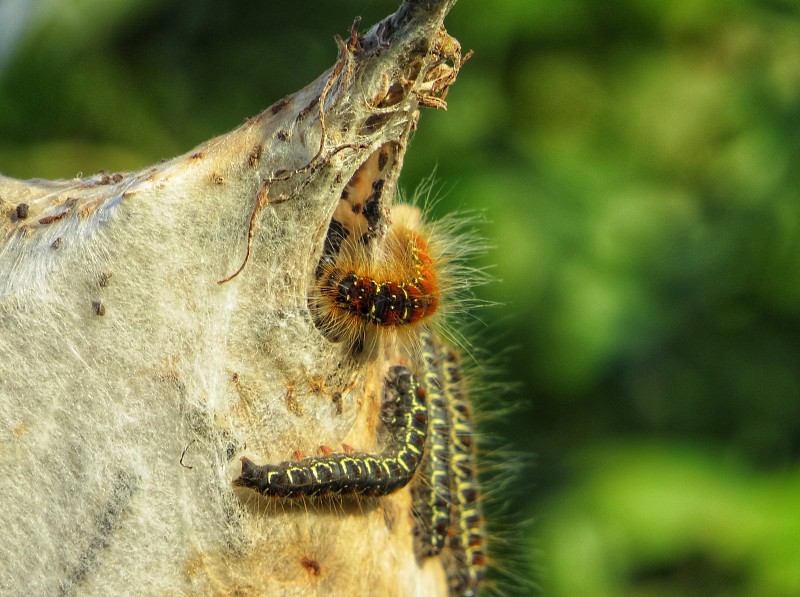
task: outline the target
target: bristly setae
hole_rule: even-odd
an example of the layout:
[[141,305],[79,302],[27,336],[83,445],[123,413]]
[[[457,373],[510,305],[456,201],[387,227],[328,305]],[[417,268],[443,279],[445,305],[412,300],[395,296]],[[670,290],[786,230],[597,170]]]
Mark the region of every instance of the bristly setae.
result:
[[427,434],[428,420],[425,391],[419,386],[414,376],[405,366],[394,366],[389,371],[385,387],[385,400],[388,404],[387,412],[394,411],[384,419],[390,435],[389,447],[381,454],[338,453],[275,464],[258,465],[243,456],[241,476],[234,481],[234,485],[251,488],[264,495],[286,498],[296,498],[335,495],[382,496],[398,490],[407,485],[414,476],[422,459]]

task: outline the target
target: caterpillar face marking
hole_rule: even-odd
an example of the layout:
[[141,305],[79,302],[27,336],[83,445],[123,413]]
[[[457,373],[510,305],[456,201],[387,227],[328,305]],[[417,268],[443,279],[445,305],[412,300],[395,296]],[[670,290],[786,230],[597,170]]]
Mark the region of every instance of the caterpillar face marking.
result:
[[442,366],[444,381],[443,388],[446,399],[450,424],[449,431],[451,449],[449,466],[452,489],[452,520],[453,530],[448,539],[451,560],[446,567],[451,595],[462,597],[475,597],[486,572],[486,539],[483,529],[483,518],[480,505],[480,492],[477,478],[476,453],[471,408],[463,386],[463,378],[457,353],[453,350],[445,347]]
[[413,478],[422,459],[427,434],[428,420],[425,391],[418,385],[414,376],[406,367],[396,366],[389,370],[384,393],[385,399],[394,403],[393,414],[385,416],[391,439],[387,450],[381,455],[334,453],[318,458],[313,457],[273,464],[257,465],[245,457],[241,458],[242,466],[241,476],[234,480],[234,485],[253,489],[264,495],[285,498],[314,497],[334,494],[339,495],[381,496],[389,494],[405,486]]
[[412,488],[413,505],[416,521],[414,540],[416,553],[421,558],[438,555],[446,544],[446,540],[451,524],[451,473],[448,467],[450,452],[450,439],[448,415],[448,407],[442,390],[440,365],[433,336],[430,331],[426,330],[421,333],[422,347],[420,354],[422,377],[428,396],[428,409],[430,422],[427,451],[424,459],[421,479]]

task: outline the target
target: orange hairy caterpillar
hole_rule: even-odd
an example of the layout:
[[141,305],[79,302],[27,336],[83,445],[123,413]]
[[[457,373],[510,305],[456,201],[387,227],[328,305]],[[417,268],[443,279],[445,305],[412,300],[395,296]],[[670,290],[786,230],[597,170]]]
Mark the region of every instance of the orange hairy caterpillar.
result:
[[384,393],[390,415],[385,415],[384,422],[391,435],[390,445],[384,453],[377,456],[353,453],[332,453],[322,457],[313,457],[273,464],[257,465],[243,456],[241,476],[234,480],[234,485],[253,489],[264,495],[286,498],[312,497],[330,495],[384,496],[402,488],[413,478],[422,459],[427,434],[428,420],[425,391],[418,385],[415,377],[405,366],[395,366],[389,370]]
[[435,201],[431,198],[433,183],[429,180],[421,185],[412,203],[421,203],[422,208],[409,204],[395,204],[387,214],[380,205],[386,192],[385,182],[395,162],[392,144],[387,144],[374,153],[359,169],[345,187],[329,227],[308,299],[311,313],[317,327],[330,341],[347,343],[355,353],[372,353],[386,334],[395,335],[410,349],[419,345],[419,327],[440,327],[440,321],[457,311],[465,310],[480,303],[471,294],[471,287],[487,282],[485,274],[468,265],[469,258],[484,250],[485,244],[479,241],[471,225],[480,220],[475,214],[464,216],[448,216],[431,222],[422,216]]
[[362,240],[355,240],[347,235],[347,230],[342,227],[330,228],[338,236],[338,254],[324,256],[317,271],[317,278],[310,303],[318,326],[332,341],[348,341],[355,346],[361,345],[369,334],[390,330],[411,329],[414,325],[427,320],[439,311],[441,300],[441,289],[436,265],[438,258],[423,230],[410,222],[419,216],[415,209],[407,206],[398,206],[392,211],[396,221],[390,225],[378,256],[373,260]]
[[435,313],[439,302],[439,291],[432,261],[428,253],[428,246],[421,236],[406,228],[394,227],[388,241],[395,256],[402,252],[408,253],[408,258],[411,265],[411,276],[406,280],[376,279],[368,275],[333,267],[320,282],[320,290],[342,314],[348,314],[370,323],[382,326],[392,326],[416,323]]
[[451,480],[448,466],[450,447],[450,437],[447,405],[442,390],[440,363],[437,356],[433,336],[427,329],[421,333],[422,346],[420,352],[420,361],[421,377],[428,396],[429,430],[425,456],[423,460],[420,479],[412,487],[412,496],[415,519],[415,550],[419,558],[437,556],[445,545],[448,532],[450,528]]
[[451,594],[461,597],[474,597],[486,573],[486,538],[483,527],[483,517],[480,504],[480,490],[477,478],[477,452],[474,440],[475,431],[472,421],[472,410],[465,392],[458,354],[448,347],[443,347],[443,389],[448,409],[450,442],[451,446],[449,466],[452,489],[452,519],[453,531],[449,537],[448,544],[451,560],[446,567]]

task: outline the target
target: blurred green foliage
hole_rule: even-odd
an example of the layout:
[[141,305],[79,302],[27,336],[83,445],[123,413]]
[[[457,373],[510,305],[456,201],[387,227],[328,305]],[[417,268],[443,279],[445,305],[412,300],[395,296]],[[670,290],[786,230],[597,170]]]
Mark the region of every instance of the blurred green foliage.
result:
[[[490,428],[526,463],[517,482],[498,491],[511,510],[529,513],[526,535],[506,546],[506,573],[517,580],[532,579],[548,595],[800,595],[800,121],[800,8],[794,0],[661,2],[656,0],[520,0],[490,3],[461,0],[448,19],[448,30],[475,53],[449,95],[449,112],[426,111],[411,146],[402,183],[409,190],[438,164],[437,178],[450,190],[437,209],[482,208],[490,222],[485,231],[495,248],[486,259],[501,282],[481,289],[485,298],[507,305],[481,314],[492,349],[514,346],[504,375],[518,387],[508,398],[518,409]],[[79,172],[130,169],[187,151],[310,81],[335,61],[334,33],[344,34],[356,14],[369,25],[396,8],[396,0],[261,3],[201,0],[88,0],[24,2],[0,2],[0,171],[9,176],[70,177]]]

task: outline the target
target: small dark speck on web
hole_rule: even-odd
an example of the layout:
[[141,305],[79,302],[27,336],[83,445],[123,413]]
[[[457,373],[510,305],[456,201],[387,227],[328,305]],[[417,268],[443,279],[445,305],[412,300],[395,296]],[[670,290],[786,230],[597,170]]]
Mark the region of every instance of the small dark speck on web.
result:
[[318,561],[307,556],[303,556],[301,559],[301,563],[303,567],[315,576],[321,576],[321,567]]
[[97,316],[104,316],[106,313],[106,308],[104,304],[100,301],[92,301],[92,306],[94,311]]

